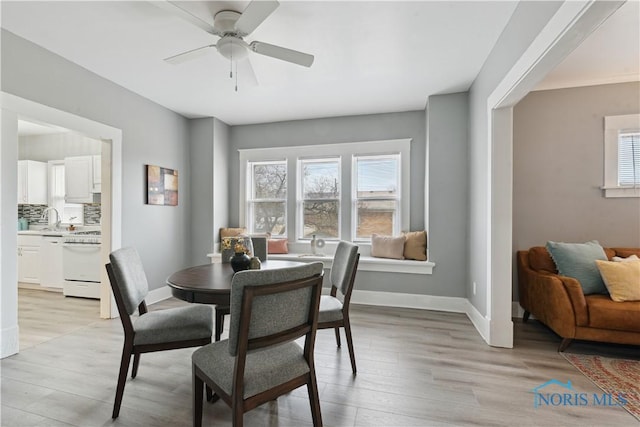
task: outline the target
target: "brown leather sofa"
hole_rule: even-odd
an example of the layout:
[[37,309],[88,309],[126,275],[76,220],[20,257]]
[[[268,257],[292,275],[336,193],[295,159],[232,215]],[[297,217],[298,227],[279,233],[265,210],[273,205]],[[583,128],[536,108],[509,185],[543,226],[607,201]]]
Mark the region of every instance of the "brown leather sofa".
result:
[[[564,351],[574,339],[624,344],[640,345],[640,301],[615,302],[607,295],[584,295],[579,282],[573,278],[559,275],[554,262],[545,247],[538,246],[517,253],[518,284],[519,290],[519,302],[524,310],[523,322],[526,322],[531,314],[537,319],[550,328],[562,338],[558,351]],[[610,260],[613,256],[626,257],[634,254],[640,257],[640,248],[605,248],[605,252]]]

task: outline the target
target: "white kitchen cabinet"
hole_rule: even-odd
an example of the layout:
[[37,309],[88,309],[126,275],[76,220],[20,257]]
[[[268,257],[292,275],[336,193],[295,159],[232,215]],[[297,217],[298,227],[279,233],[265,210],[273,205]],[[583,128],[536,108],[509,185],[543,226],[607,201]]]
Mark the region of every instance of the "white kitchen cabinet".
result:
[[65,158],[65,201],[68,203],[94,203],[94,193],[100,193],[100,182],[96,182],[94,176],[100,176],[100,170],[94,171],[94,167],[95,163],[100,164],[100,160],[94,159],[101,156],[79,156],[75,157],[69,157]]
[[47,204],[47,163],[29,160],[22,160],[18,162],[18,204]]
[[41,252],[41,260],[40,283],[43,287],[62,289],[64,284],[63,269],[63,260],[62,249],[63,237],[59,236],[43,236],[40,252]]
[[41,252],[40,254],[42,236],[36,235],[18,235],[18,281],[21,282],[38,284],[40,283],[41,261]]
[[101,155],[93,155],[92,158],[93,167],[92,176],[92,181],[93,185],[92,190],[93,193],[101,193]]

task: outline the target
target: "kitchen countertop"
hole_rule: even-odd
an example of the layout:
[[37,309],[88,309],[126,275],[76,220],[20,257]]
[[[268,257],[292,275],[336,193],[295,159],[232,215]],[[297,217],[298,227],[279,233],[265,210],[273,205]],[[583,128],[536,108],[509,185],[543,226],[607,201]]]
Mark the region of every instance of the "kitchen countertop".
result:
[[17,231],[18,235],[34,235],[60,237],[65,236],[79,232],[84,231],[98,231],[101,229],[99,227],[87,226],[82,227],[76,227],[76,229],[72,231],[65,229],[58,230],[38,229],[21,230]]

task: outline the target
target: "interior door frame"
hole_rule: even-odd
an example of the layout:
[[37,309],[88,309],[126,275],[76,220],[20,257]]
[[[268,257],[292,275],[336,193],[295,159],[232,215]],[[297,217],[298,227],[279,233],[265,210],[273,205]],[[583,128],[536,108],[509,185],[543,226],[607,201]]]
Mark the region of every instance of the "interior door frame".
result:
[[[95,139],[102,140],[102,245],[101,254],[102,264],[108,263],[108,256],[111,251],[121,246],[122,215],[122,130],[76,115],[35,102],[4,92],[0,92],[1,108],[16,113],[18,117],[27,117],[73,130]],[[113,299],[106,271],[102,270],[100,293],[100,318],[113,318],[118,316]],[[2,301],[2,305],[9,304],[18,305],[16,301]],[[4,268],[18,268],[15,266],[4,266]]]

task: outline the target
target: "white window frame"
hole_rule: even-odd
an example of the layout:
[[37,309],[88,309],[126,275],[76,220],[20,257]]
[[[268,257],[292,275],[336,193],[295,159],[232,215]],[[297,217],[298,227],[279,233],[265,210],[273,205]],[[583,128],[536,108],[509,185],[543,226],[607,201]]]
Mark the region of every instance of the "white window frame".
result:
[[399,224],[400,230],[410,230],[410,195],[408,190],[410,186],[410,138],[401,139],[346,143],[251,149],[239,149],[239,225],[246,227],[248,220],[247,200],[248,182],[248,164],[251,162],[287,159],[288,182],[287,193],[287,232],[289,242],[308,242],[308,239],[303,239],[297,226],[298,220],[296,213],[298,189],[300,183],[299,172],[297,167],[298,159],[322,157],[341,157],[341,175],[340,234],[344,240],[353,240],[356,231],[352,229],[352,204],[350,198],[345,201],[345,197],[352,198],[352,157],[358,155],[366,155],[400,153],[401,162],[400,167],[402,191],[399,206]]
[[[351,202],[352,206],[352,233],[351,240],[357,242],[370,241],[370,238],[359,238],[357,235],[357,207],[358,201],[368,200],[389,201],[396,201],[396,210],[402,212],[401,205],[403,197],[402,174],[402,157],[401,153],[378,153],[376,154],[361,154],[352,156],[352,189],[351,194],[352,198]],[[398,174],[397,181],[399,186],[397,195],[391,196],[365,197],[358,198],[357,193],[357,175],[358,171],[357,166],[357,162],[359,158],[389,158],[397,156],[398,154],[400,158],[400,164],[398,170]],[[408,229],[401,227],[401,222],[396,219],[393,223],[392,235],[396,236],[400,234],[401,229]]]
[[[244,199],[245,207],[245,211],[247,218],[247,222],[245,227],[251,234],[255,234],[257,232],[253,228],[253,221],[250,221],[251,217],[251,212],[254,207],[256,202],[274,202],[279,203],[284,202],[285,208],[285,216],[284,220],[285,224],[285,234],[274,236],[274,238],[287,238],[288,234],[288,201],[290,180],[291,176],[289,170],[286,159],[283,158],[275,160],[256,160],[245,163],[246,175],[245,173],[246,181],[246,193],[252,197]],[[278,198],[266,199],[254,199],[255,187],[253,176],[253,171],[249,164],[269,165],[284,164],[286,168],[286,182],[287,186],[286,191],[286,197],[283,199]]]
[[[84,224],[84,208],[83,204],[73,203],[66,203],[64,191],[56,196],[56,192],[57,182],[54,173],[54,169],[61,167],[64,169],[65,165],[64,160],[54,160],[52,161],[48,161],[48,206],[56,208],[60,216],[59,219],[61,225],[80,225]],[[49,225],[55,225],[55,214],[49,213],[48,216]],[[68,210],[74,211],[75,215],[69,214]],[[63,172],[62,179],[64,182],[64,174]]]
[[[296,211],[297,216],[296,221],[296,236],[298,236],[298,240],[310,240],[311,238],[304,238],[304,202],[311,201],[323,202],[334,201],[338,202],[338,236],[334,238],[322,237],[325,240],[340,240],[342,228],[341,224],[342,218],[342,199],[343,195],[342,188],[342,158],[339,156],[326,156],[322,157],[306,157],[297,159],[297,173],[296,178],[299,183],[296,201],[297,208]],[[320,163],[334,161],[338,163],[338,171],[339,189],[337,198],[309,199],[304,199],[304,177],[302,171],[303,167],[303,163]]]
[[605,197],[610,198],[633,197],[640,197],[640,185],[635,185],[623,186],[619,185],[618,172],[618,143],[620,134],[624,133],[640,131],[640,114],[628,114],[630,115],[608,116],[604,117],[604,184],[602,188]]

